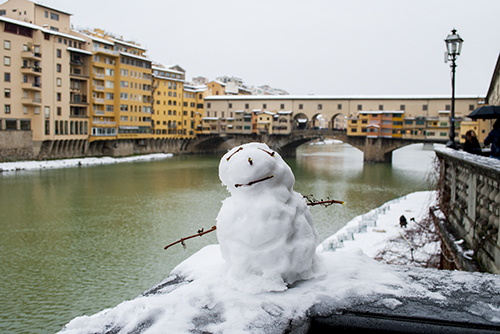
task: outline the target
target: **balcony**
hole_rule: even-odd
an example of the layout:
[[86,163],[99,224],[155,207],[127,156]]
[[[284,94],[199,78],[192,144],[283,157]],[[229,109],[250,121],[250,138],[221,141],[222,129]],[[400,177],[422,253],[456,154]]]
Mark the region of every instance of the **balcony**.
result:
[[71,94],[70,97],[70,103],[73,104],[88,104],[87,101],[87,95],[79,94]]
[[83,61],[79,59],[75,59],[71,58],[70,60],[70,64],[79,66],[83,66],[84,65]]
[[112,55],[119,56],[119,52],[113,50],[107,49],[100,47],[93,47],[93,51],[96,52],[100,53],[104,53]]
[[94,98],[93,100],[95,101],[92,101],[96,104],[105,104],[105,99],[103,98]]
[[41,100],[40,98],[32,98],[26,97],[21,99],[21,103],[24,105],[33,106],[40,106],[42,101]]
[[101,121],[95,120],[91,123],[99,125],[115,125],[118,123],[115,121]]
[[23,51],[21,52],[21,56],[23,59],[27,59],[40,60],[42,56],[41,53],[37,52],[33,52],[30,50],[28,51]]
[[94,77],[97,78],[105,79],[105,74],[103,73],[94,73]]
[[104,91],[105,89],[105,87],[103,86],[94,86],[94,90],[99,91]]
[[21,73],[24,74],[29,74],[39,76],[41,75],[42,69],[41,67],[33,66],[25,66],[21,67]]
[[22,83],[21,84],[21,88],[25,90],[31,90],[40,91],[41,89],[41,84],[39,83],[24,82]]

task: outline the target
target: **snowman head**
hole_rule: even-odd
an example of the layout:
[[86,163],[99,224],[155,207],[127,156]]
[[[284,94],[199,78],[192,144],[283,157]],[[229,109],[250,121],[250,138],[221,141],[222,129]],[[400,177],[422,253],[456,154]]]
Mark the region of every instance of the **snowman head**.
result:
[[239,193],[253,194],[284,187],[290,192],[294,184],[295,178],[290,168],[281,157],[278,153],[270,149],[266,144],[260,143],[248,143],[234,148],[225,154],[220,161],[219,170],[219,178],[233,196]]

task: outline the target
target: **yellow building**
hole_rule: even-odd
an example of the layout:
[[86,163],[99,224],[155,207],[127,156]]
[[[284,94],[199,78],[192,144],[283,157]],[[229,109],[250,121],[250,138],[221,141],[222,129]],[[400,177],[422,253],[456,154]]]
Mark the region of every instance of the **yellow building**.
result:
[[91,41],[93,54],[91,65],[92,94],[91,125],[90,141],[118,139],[146,139],[151,138],[152,87],[151,60],[145,55],[146,49],[133,42],[123,40],[98,29],[83,32],[86,38]]
[[153,66],[153,114],[152,118],[153,122],[153,133],[154,138],[184,138],[188,136],[188,123],[187,110],[185,117],[183,109],[183,99],[185,76],[185,72],[181,67],[177,65],[166,67],[159,65]]
[[202,119],[204,112],[204,95],[207,90],[207,85],[193,85],[184,83],[183,110],[183,115],[185,118],[184,120],[187,124],[187,131],[188,137],[193,137],[197,135],[202,133]]

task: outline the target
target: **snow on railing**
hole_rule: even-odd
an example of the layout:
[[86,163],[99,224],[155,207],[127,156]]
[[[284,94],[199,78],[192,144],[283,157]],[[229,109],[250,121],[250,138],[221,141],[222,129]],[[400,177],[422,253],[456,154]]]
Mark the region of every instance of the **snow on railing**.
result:
[[483,265],[485,270],[495,273],[500,273],[500,241],[498,232],[500,220],[500,160],[445,148],[439,148],[435,150],[439,164],[439,173],[438,188],[440,203],[440,208],[444,213],[458,235],[456,239],[464,239],[469,249],[473,250],[475,259]]

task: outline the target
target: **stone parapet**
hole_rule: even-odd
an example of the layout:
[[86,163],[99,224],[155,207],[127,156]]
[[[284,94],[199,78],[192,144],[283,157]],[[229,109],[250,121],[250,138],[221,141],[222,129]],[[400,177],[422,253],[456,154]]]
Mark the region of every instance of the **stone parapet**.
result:
[[465,255],[475,259],[483,270],[500,275],[500,241],[498,232],[500,219],[500,160],[471,154],[446,148],[439,148],[435,150],[439,164],[439,175],[438,186],[440,210],[445,214],[447,219],[450,223],[457,242],[465,242],[470,252]]

